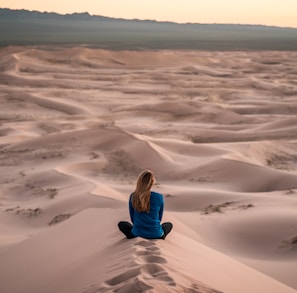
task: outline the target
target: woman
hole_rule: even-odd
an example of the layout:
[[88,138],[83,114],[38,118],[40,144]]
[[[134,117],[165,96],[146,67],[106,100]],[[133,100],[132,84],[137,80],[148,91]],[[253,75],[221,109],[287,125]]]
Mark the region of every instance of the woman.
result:
[[119,230],[129,239],[136,237],[141,237],[149,239],[164,239],[171,230],[172,228],[172,224],[168,222],[161,224],[162,216],[163,216],[164,202],[163,195],[150,190],[155,182],[154,174],[148,170],[144,170],[138,177],[135,191],[130,195],[129,202],[129,206],[130,218],[133,224],[132,226],[129,222],[122,221],[118,223]]

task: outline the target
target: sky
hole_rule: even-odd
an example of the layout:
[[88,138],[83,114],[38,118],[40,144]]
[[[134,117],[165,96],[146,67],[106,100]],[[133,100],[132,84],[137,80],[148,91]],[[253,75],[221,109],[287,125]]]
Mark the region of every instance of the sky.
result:
[[61,0],[57,1],[53,0],[0,0],[0,8],[22,9],[61,13],[62,14],[78,12],[88,12],[92,15],[99,15],[111,17],[131,19],[148,19],[162,21],[171,21],[183,23],[189,22],[198,23],[223,23],[254,24],[271,25],[285,27],[297,27],[297,0],[212,0],[82,0]]

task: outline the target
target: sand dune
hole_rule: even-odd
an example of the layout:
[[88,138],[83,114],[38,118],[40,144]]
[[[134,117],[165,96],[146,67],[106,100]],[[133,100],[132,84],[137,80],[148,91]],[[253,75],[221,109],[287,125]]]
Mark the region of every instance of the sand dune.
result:
[[[41,292],[85,293],[106,292],[127,292],[274,293],[297,292],[296,272],[297,268],[297,129],[296,125],[297,103],[297,53],[289,52],[117,51],[82,48],[53,48],[8,47],[0,49],[0,164],[1,168],[0,227],[0,291],[12,293]],[[117,221],[129,219],[127,202],[138,174],[143,169],[153,169],[157,179],[155,190],[164,194],[166,208],[163,221],[173,221],[174,229],[166,240],[125,239],[117,229]]]

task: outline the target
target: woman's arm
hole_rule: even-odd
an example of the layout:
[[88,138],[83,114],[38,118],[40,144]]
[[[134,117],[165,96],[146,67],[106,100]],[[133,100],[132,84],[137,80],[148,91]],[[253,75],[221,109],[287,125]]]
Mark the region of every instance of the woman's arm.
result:
[[132,205],[132,195],[131,193],[129,200],[129,210],[131,222],[134,223],[134,209]]
[[163,214],[164,208],[164,199],[162,194],[161,199],[161,203],[159,213],[159,218],[160,222],[161,222]]

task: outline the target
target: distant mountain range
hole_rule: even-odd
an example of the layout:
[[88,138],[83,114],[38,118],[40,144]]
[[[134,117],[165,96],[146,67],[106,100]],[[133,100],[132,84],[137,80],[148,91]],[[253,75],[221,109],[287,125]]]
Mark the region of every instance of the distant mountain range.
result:
[[187,49],[210,50],[297,50],[297,29],[257,25],[221,24],[180,24],[172,22],[160,22],[152,20],[130,20],[91,15],[87,13],[62,14],[22,10],[0,9],[0,46],[15,45],[81,45],[111,49],[131,49],[135,50],[150,49]]

